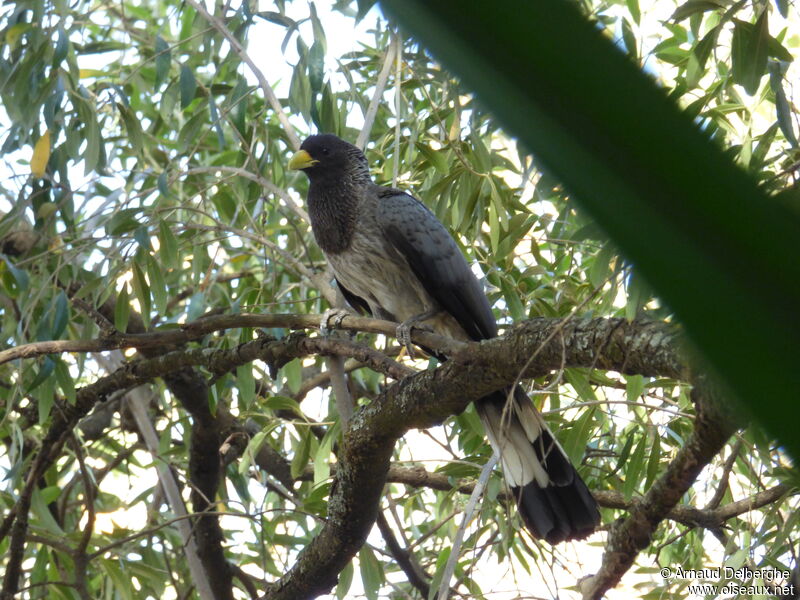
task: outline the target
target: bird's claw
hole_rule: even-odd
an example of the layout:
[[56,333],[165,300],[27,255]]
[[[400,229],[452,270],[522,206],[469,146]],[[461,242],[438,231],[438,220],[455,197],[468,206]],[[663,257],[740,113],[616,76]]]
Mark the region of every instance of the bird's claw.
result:
[[414,350],[411,338],[411,331],[414,327],[413,322],[405,321],[396,327],[396,337],[399,344],[406,349],[408,355],[411,359],[415,358]]
[[348,310],[340,308],[329,308],[322,314],[319,330],[320,328],[320,334],[326,337],[330,335],[332,330],[339,328],[343,319],[351,314]]
[[415,359],[415,353],[411,337],[411,333],[413,329],[430,332],[434,330],[426,325],[419,324],[419,321],[429,317],[429,313],[423,313],[422,315],[418,315],[401,323],[396,329],[396,337],[400,345],[406,349],[408,355],[411,359]]

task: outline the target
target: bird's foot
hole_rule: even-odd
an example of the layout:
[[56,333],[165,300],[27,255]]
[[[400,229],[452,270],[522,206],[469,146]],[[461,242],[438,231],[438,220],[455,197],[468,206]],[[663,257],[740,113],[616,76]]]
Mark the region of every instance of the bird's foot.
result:
[[329,308],[322,314],[320,325],[320,334],[326,337],[330,335],[333,330],[339,328],[343,319],[348,316],[351,316],[351,313],[345,309],[341,308]]
[[434,309],[415,315],[404,321],[396,328],[396,337],[400,346],[405,347],[410,358],[415,359],[415,354],[411,338],[411,331],[415,328],[419,330],[433,331],[430,327],[423,325],[419,325],[419,323],[436,315],[440,311],[437,309]]

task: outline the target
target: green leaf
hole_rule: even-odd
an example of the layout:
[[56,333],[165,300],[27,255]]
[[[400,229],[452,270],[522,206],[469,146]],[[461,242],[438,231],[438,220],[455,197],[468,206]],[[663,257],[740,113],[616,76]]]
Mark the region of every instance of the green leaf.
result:
[[296,479],[302,474],[309,461],[311,452],[313,435],[307,427],[300,430],[300,442],[296,445],[294,454],[291,461],[290,468],[292,478]]
[[[144,225],[139,225],[134,231],[134,238],[141,249],[148,252],[152,249],[148,227]],[[137,252],[137,260],[141,255],[141,253]]]
[[65,330],[69,320],[69,309],[66,296],[63,290],[60,290],[56,297],[54,307],[54,313],[52,329],[52,339],[59,339]]
[[50,502],[54,502],[59,496],[60,490],[57,486],[53,486],[40,490],[39,486],[34,486],[31,498],[31,512],[34,518],[32,520],[36,527],[40,527],[52,535],[58,538],[62,538],[65,534],[64,530],[58,525],[53,516],[48,505]]
[[246,410],[251,406],[255,396],[255,380],[253,376],[253,365],[249,363],[236,368],[236,379],[240,406]]
[[73,379],[69,372],[69,368],[64,361],[57,357],[54,358],[55,366],[55,371],[56,379],[62,392],[70,404],[74,406],[76,399],[76,393]]
[[330,477],[330,464],[332,447],[341,434],[341,427],[337,422],[336,426],[330,427],[321,441],[314,457],[314,477],[313,481],[315,486],[319,485]]
[[629,22],[627,19],[622,19],[621,27],[622,31],[622,36],[625,47],[629,55],[635,59],[638,59],[638,44],[637,39]]
[[688,87],[693,88],[697,86],[700,80],[705,73],[705,65],[713,49],[716,45],[721,26],[713,27],[695,46],[689,59],[686,78]]
[[104,157],[103,141],[100,129],[96,120],[96,116],[93,112],[85,124],[85,132],[86,148],[83,153],[84,167],[84,173],[88,174],[92,172],[104,162],[103,155]]
[[159,244],[159,248],[158,255],[164,265],[169,269],[177,270],[180,265],[178,255],[178,243],[168,224],[164,221],[160,221],[158,234]]
[[181,129],[178,135],[178,144],[182,152],[188,151],[190,147],[196,143],[198,135],[203,126],[207,123],[208,116],[204,107],[198,107],[192,116],[184,125]]
[[574,422],[568,433],[563,445],[564,451],[570,459],[573,464],[580,464],[581,461],[586,451],[592,432],[596,407],[593,407],[588,409]]
[[757,92],[762,76],[766,73],[769,43],[769,36],[767,16],[768,11],[764,10],[754,25],[734,18],[734,28],[731,45],[732,74],[734,81],[742,85],[748,94],[753,95]]
[[164,197],[169,198],[170,196],[169,186],[167,176],[167,171],[165,170],[159,174],[157,185],[159,191]]
[[614,469],[612,473],[616,473],[620,471],[627,463],[627,461],[633,447],[634,440],[634,436],[629,434],[625,437],[625,441]]
[[626,0],[626,4],[631,15],[635,23],[638,25],[641,17],[639,4],[639,0]]
[[208,97],[210,117],[217,137],[217,143],[220,150],[224,149],[226,145],[225,138],[220,122],[220,116],[213,95],[209,95]]
[[12,297],[16,297],[18,294],[27,290],[29,285],[29,278],[26,271],[18,268],[9,260],[4,256],[4,264],[6,268],[11,275],[11,278],[4,278],[5,280],[6,286]]
[[588,273],[588,279],[593,287],[599,289],[607,280],[610,274],[610,262],[615,253],[613,249],[607,243],[595,256]]
[[444,175],[450,172],[450,165],[447,159],[446,152],[443,150],[435,150],[426,144],[420,141],[416,141],[415,146],[425,157],[438,172]]
[[[554,0],[493,5],[489,12],[481,2],[456,0],[383,0],[382,7],[410,32],[491,109],[507,130],[535,153],[541,166],[559,179],[580,204],[607,232],[618,249],[631,261],[674,312],[690,338],[739,399],[745,400],[796,457],[800,457],[800,440],[792,425],[800,419],[800,407],[788,400],[786,390],[795,388],[796,357],[800,355],[800,320],[796,319],[800,296],[800,261],[793,260],[800,235],[800,219],[784,205],[770,200],[753,179],[744,174],[648,76],[640,72],[572,3]],[[751,60],[751,84],[758,72],[758,57]],[[757,32],[763,31],[766,17],[761,16]]]
[[109,220],[105,226],[106,231],[113,236],[121,235],[137,229],[140,225],[137,216],[142,210],[136,208],[118,210]]
[[348,593],[354,576],[354,570],[352,562],[349,562],[340,573],[336,589],[336,595],[338,600],[344,600],[348,597]]
[[489,204],[489,211],[488,216],[490,232],[489,231],[490,241],[490,245],[493,252],[496,252],[499,242],[501,231],[501,227],[494,201]]
[[376,3],[376,0],[357,0],[358,11],[357,16],[358,21],[362,19]]
[[277,427],[278,422],[274,420],[251,438],[238,465],[238,470],[239,474],[244,474],[248,471],[251,464],[253,464],[256,456],[264,444],[267,440],[267,436]]
[[308,76],[311,89],[312,97],[321,91],[323,82],[324,72],[324,47],[316,41],[311,47],[308,54]]
[[302,383],[302,363],[300,359],[293,359],[283,366],[281,370],[282,375],[286,378],[286,383],[290,391],[294,394],[298,392]]
[[[49,377],[42,383],[37,392],[37,401],[38,423],[42,426],[48,419],[55,401],[55,378]],[[51,361],[54,368],[55,362]]]
[[297,415],[304,418],[300,405],[293,399],[285,396],[275,395],[266,399],[263,404],[264,408],[275,411],[288,410],[293,412]]
[[146,254],[146,265],[148,278],[150,285],[150,291],[154,301],[156,312],[164,317],[168,302],[168,290],[160,267],[157,261],[149,254]]
[[315,43],[321,45],[323,55],[327,48],[326,38],[323,26],[318,16],[315,5],[313,3],[309,5],[310,11],[310,18],[311,20]]
[[151,313],[151,305],[150,288],[141,269],[137,263],[133,261],[132,268],[133,277],[131,281],[135,295],[140,304],[142,318],[147,322]]
[[645,386],[644,377],[640,375],[628,375],[626,378],[626,394],[628,402],[635,403],[639,402]]
[[365,593],[368,600],[377,600],[379,591],[384,578],[383,569],[369,546],[363,545],[359,552],[359,563],[362,581]]
[[725,8],[724,2],[712,0],[689,0],[677,8],[669,19],[676,22],[686,19],[695,14],[710,11],[720,10]]
[[114,314],[114,323],[117,330],[124,333],[127,330],[127,326],[130,314],[130,307],[129,294],[127,285],[124,284],[117,297]]
[[116,105],[123,119],[130,143],[136,153],[140,153],[143,148],[143,133],[140,121],[130,108],[121,103],[117,103]]
[[427,600],[436,600],[437,596],[437,592],[440,585],[452,550],[452,546],[446,544],[439,553],[436,559],[434,575],[430,583],[430,590]]
[[165,80],[169,72],[171,61],[171,51],[169,46],[163,38],[159,34],[156,37],[155,49],[156,55],[155,59],[156,73],[155,83],[154,87],[156,91],[159,90],[162,84]]
[[628,321],[632,321],[639,316],[640,312],[651,298],[651,291],[649,287],[639,274],[634,269],[629,276],[627,286],[628,295],[625,310],[625,316]]
[[113,583],[113,589],[115,593],[115,598],[119,598],[122,600],[133,600],[131,581],[130,575],[125,573],[116,562],[106,559],[98,559],[103,569]]
[[574,388],[580,399],[587,401],[597,401],[597,398],[589,381],[588,373],[587,369],[569,368],[565,370],[564,375],[567,382]]
[[642,483],[641,478],[644,462],[647,436],[642,434],[629,460],[623,469],[624,479],[622,492],[626,500],[630,500],[633,494]]
[[312,93],[309,78],[304,70],[298,65],[293,74],[290,86],[289,99],[290,106],[300,113],[307,122],[311,120]]
[[45,356],[37,374],[26,389],[27,392],[31,392],[48,379],[55,369],[55,361],[50,357]]
[[646,472],[646,477],[644,489],[649,489],[659,473],[661,453],[660,447],[661,439],[658,430],[654,428],[653,431],[653,442],[648,460]]
[[770,87],[775,95],[776,115],[777,121],[781,131],[786,139],[794,149],[798,146],[798,141],[794,129],[794,122],[792,118],[792,112],[783,87],[783,76],[781,70],[780,63],[773,61],[769,63]]
[[193,100],[195,96],[197,85],[192,69],[185,64],[180,67],[180,78],[179,82],[180,90],[180,104],[182,109],[185,109]]
[[520,322],[526,318],[527,314],[525,308],[520,299],[518,290],[514,288],[507,278],[501,278],[500,287],[507,305],[508,311],[514,321]]

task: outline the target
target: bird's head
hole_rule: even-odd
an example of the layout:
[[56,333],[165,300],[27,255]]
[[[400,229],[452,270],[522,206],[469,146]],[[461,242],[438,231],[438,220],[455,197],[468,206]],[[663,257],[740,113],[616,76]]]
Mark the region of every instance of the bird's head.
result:
[[294,170],[302,170],[312,182],[339,181],[345,178],[355,181],[369,180],[369,171],[366,159],[362,151],[355,146],[332,134],[321,134],[308,137],[302,144],[300,150],[293,155],[288,164],[288,168]]

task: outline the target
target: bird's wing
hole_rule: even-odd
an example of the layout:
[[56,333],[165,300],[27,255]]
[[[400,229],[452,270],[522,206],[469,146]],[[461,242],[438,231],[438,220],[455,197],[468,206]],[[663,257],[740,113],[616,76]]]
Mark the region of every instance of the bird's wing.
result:
[[496,323],[481,285],[471,270],[454,240],[434,215],[417,199],[399,190],[374,186],[378,197],[377,219],[388,241],[400,252],[423,287],[447,313],[454,317],[472,339],[477,340],[493,337],[498,333]]
[[348,289],[340,282],[338,278],[335,278],[338,287],[348,304],[359,313],[366,315],[372,315],[368,302],[363,298],[354,293]]

